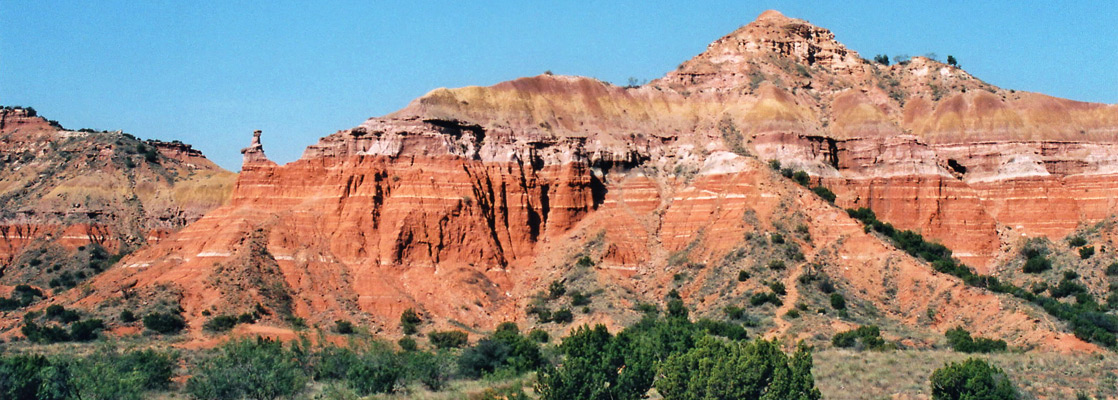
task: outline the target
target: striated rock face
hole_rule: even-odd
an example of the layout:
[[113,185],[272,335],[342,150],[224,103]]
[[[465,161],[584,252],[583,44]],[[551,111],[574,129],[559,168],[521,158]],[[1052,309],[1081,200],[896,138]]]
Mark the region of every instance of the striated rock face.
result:
[[[258,131],[248,148],[230,202],[166,239],[135,253],[94,281],[92,296],[71,298],[90,307],[142,287],[173,287],[198,339],[207,313],[233,312],[256,303],[272,309],[272,324],[289,314],[320,324],[347,317],[395,334],[401,310],[415,308],[436,324],[488,329],[505,320],[533,321],[524,311],[551,281],[562,280],[601,297],[577,322],[599,322],[617,326],[639,319],[635,304],[658,301],[675,287],[699,315],[715,315],[726,305],[743,303],[769,280],[781,280],[793,289],[804,275],[829,275],[845,292],[906,327],[940,332],[961,324],[979,335],[1007,338],[1013,343],[1063,349],[1092,348],[1043,319],[1032,306],[965,286],[864,232],[857,222],[766,166],[769,159],[806,172],[836,193],[840,207],[870,207],[884,220],[942,242],[982,272],[1010,236],[1062,236],[1081,223],[1115,213],[1118,107],[1077,102],[992,87],[958,68],[920,57],[894,66],[875,65],[837,42],[830,31],[769,11],[660,79],[642,87],[622,88],[588,78],[543,75],[482,87],[436,89],[401,110],[319,139],[295,162],[279,166],[265,158]],[[777,309],[770,335],[808,337],[817,332],[781,320]],[[788,260],[789,270],[775,273],[763,267],[772,259]],[[736,281],[740,270],[753,271],[764,278]],[[771,233],[782,233],[792,244],[770,243]]]
[[37,115],[29,108],[0,108],[0,284],[9,285],[24,283],[45,287],[60,274],[81,271],[83,276],[97,272],[84,270],[91,253],[98,249],[94,257],[105,257],[100,251],[110,254],[125,253],[145,244],[156,242],[225,202],[232,187],[234,175],[218,167],[188,145],[176,142],[142,141],[121,132],[70,131]]

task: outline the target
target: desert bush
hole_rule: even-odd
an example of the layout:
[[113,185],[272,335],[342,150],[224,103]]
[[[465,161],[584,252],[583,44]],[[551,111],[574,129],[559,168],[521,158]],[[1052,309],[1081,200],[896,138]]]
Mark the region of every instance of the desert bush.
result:
[[418,326],[422,321],[416,312],[412,308],[408,308],[401,314],[400,321],[403,333],[408,335],[416,333]]
[[468,334],[463,331],[458,331],[441,331],[431,332],[428,337],[432,345],[439,349],[458,348],[465,346],[468,341]]
[[729,343],[702,337],[695,347],[685,353],[673,355],[666,360],[661,369],[661,377],[655,381],[655,387],[665,398],[686,400],[715,399],[821,399],[821,394],[815,387],[811,371],[812,359],[809,348],[801,344],[791,358],[782,352],[776,343],[762,340],[745,343]]
[[[186,392],[194,398],[203,399],[274,399],[293,396],[305,390],[308,378],[296,354],[284,347],[282,343],[266,338],[234,339],[216,350],[216,354],[205,360],[195,369],[194,374],[187,382]],[[351,378],[351,382],[360,380]]]
[[1020,398],[1015,388],[1006,375],[1001,369],[991,365],[981,359],[969,359],[961,363],[951,363],[933,372],[930,379],[932,398],[936,400],[1012,400]]
[[881,336],[880,332],[880,328],[874,325],[865,325],[853,330],[838,333],[832,337],[832,344],[836,347],[849,348],[854,347],[860,344],[864,348],[872,350],[883,350],[888,348],[887,344]]
[[143,319],[143,323],[146,328],[153,331],[164,334],[170,334],[180,332],[185,326],[185,321],[180,315],[171,313],[161,312],[156,312],[146,315]]
[[209,319],[203,324],[203,328],[207,331],[214,332],[223,332],[231,330],[238,322],[238,318],[228,315],[221,315]]
[[838,293],[831,293],[830,298],[830,303],[832,307],[836,310],[842,310],[846,309],[846,302],[844,296]]
[[961,327],[957,327],[945,332],[945,336],[948,340],[950,346],[957,351],[968,353],[980,353],[1003,352],[1007,350],[1007,343],[1003,340],[997,340],[986,338],[973,338],[968,331]]

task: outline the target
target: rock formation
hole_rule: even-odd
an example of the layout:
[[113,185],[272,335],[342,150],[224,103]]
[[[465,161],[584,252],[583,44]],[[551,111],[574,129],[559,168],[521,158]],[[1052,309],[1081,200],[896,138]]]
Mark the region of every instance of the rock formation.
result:
[[[700,315],[713,315],[765,288],[761,278],[736,282],[737,270],[751,270],[794,286],[805,273],[831,276],[842,290],[906,327],[939,331],[962,325],[979,335],[1060,349],[1091,348],[1051,321],[1034,318],[1036,307],[965,285],[892,247],[837,209],[768,168],[768,159],[805,172],[837,194],[839,207],[870,207],[884,220],[944,243],[979,271],[986,271],[1007,238],[1020,235],[1058,238],[1082,223],[1114,214],[1118,195],[1118,107],[1078,102],[993,87],[958,68],[920,57],[890,67],[873,63],[837,42],[831,32],[771,11],[725,37],[662,78],[640,87],[623,88],[588,78],[544,75],[482,87],[434,90],[399,111],[322,138],[294,162],[280,166],[266,160],[256,131],[229,203],[155,245],[140,250],[94,281],[93,294],[69,299],[90,307],[139,287],[173,287],[196,338],[207,314],[241,312],[258,304],[275,309],[273,324],[284,314],[316,323],[352,318],[393,334],[401,311],[414,307],[435,323],[486,330],[505,320],[534,321],[526,312],[538,292],[557,279],[597,292],[601,299],[576,321],[623,325],[640,317],[635,304],[658,301],[674,287]],[[784,272],[763,272],[769,259],[786,259],[796,267]],[[775,232],[791,239],[791,246],[767,241]],[[772,334],[801,335],[778,323]],[[251,276],[280,276],[274,282]]]
[[143,245],[155,243],[224,203],[231,189],[234,175],[218,167],[189,145],[177,142],[143,141],[122,132],[72,131],[37,115],[32,109],[6,107],[0,110],[0,288],[23,283],[61,291],[101,269],[87,266],[111,261],[113,254],[123,254]]

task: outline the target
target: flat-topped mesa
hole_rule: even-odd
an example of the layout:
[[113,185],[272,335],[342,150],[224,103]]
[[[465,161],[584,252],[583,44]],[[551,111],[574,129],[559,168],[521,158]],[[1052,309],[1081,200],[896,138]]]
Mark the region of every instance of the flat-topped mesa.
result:
[[272,165],[276,165],[275,163],[269,160],[266,156],[262,145],[260,139],[262,132],[261,130],[255,130],[251,144],[247,147],[241,150],[243,157],[243,166],[241,167],[257,164]]

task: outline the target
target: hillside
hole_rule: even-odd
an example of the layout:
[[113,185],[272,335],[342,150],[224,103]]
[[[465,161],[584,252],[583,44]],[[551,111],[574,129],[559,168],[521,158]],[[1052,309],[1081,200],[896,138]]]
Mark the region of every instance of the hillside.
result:
[[138,139],[122,132],[100,132],[87,129],[73,131],[37,115],[33,109],[6,107],[0,111],[0,281],[0,294],[7,295],[14,285],[27,284],[49,291],[61,292],[81,284],[136,248],[156,243],[224,203],[229,195],[235,175],[218,167],[188,144]]
[[[894,242],[850,217],[842,208],[869,207],[883,220],[941,242],[980,273],[995,273],[1019,236],[1061,239],[1082,224],[1098,222],[1116,212],[1118,108],[992,87],[955,66],[920,57],[891,66],[870,62],[835,40],[831,31],[768,11],[661,78],[639,87],[619,87],[589,78],[543,75],[482,87],[436,89],[401,110],[319,139],[295,162],[280,166],[266,159],[259,135],[249,145],[229,201],[179,231],[136,251],[90,282],[88,290],[68,292],[60,301],[99,313],[119,332],[139,330],[140,323],[120,320],[118,312],[182,311],[190,339],[205,344],[215,336],[202,327],[216,316],[256,314],[233,332],[293,336],[296,329],[349,319],[389,336],[400,335],[400,314],[410,307],[422,316],[424,331],[453,327],[480,334],[507,320],[560,332],[587,321],[626,327],[674,292],[698,315],[724,320],[727,307],[744,307],[751,333],[770,337],[818,339],[864,324],[882,325],[887,339],[915,348],[942,346],[943,332],[958,326],[1026,348],[1093,351],[1098,348],[1073,336],[1068,324],[1029,302],[970,285],[897,248]],[[784,286],[779,301],[755,304],[754,297],[772,292],[778,282]],[[778,167],[807,172],[807,183],[797,186]],[[821,184],[838,195],[833,205],[808,189]],[[549,322],[552,311],[571,310],[573,322]],[[831,306],[832,290],[851,304],[843,313]],[[590,298],[548,294],[557,285]],[[13,317],[2,326],[13,336],[20,323]]]

